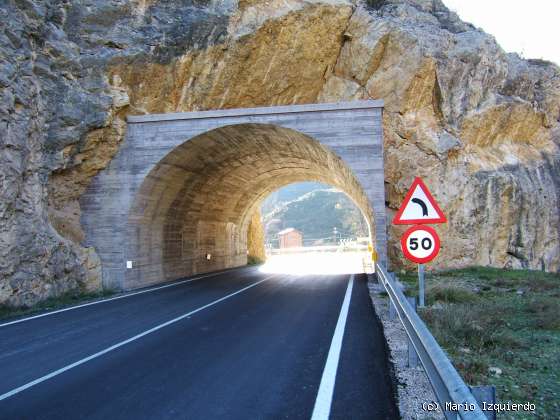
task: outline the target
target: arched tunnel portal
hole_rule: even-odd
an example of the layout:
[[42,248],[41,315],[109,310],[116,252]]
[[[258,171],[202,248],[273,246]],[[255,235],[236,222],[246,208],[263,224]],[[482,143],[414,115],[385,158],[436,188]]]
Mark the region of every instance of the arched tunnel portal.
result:
[[336,187],[347,194],[361,210],[369,225],[371,237],[382,262],[386,263],[386,232],[381,121],[381,104],[375,100],[350,103],[290,106],[130,117],[125,143],[108,168],[96,176],[81,202],[83,213],[82,219],[89,246],[94,246],[101,259],[104,285],[112,288],[131,289],[195,274],[244,265],[247,261],[247,231],[251,217],[263,198],[273,191],[287,184],[303,181],[319,181]]

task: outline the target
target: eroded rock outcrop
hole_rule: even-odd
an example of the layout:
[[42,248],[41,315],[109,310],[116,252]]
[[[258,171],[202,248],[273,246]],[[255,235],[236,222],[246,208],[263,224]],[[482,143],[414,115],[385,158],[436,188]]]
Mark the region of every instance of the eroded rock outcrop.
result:
[[[126,130],[124,116],[131,114],[334,101],[367,98],[384,99],[387,207],[395,211],[415,175],[423,176],[446,212],[450,223],[439,228],[444,244],[438,267],[483,264],[560,271],[560,157],[560,69],[552,64],[503,53],[493,38],[457,18],[438,0],[395,0],[360,2],[339,0],[201,1],[25,1],[6,1],[0,10],[1,85],[0,124],[0,304],[27,305],[77,287],[95,289],[100,285],[100,264],[93,249],[84,249],[78,200],[94,175],[106,166],[118,149]],[[401,229],[390,227],[392,263],[403,264],[397,242]]]
[[260,263],[266,261],[265,246],[265,240],[264,229],[261,220],[261,211],[256,211],[253,215],[250,222],[247,235],[247,250],[249,261],[253,263]]

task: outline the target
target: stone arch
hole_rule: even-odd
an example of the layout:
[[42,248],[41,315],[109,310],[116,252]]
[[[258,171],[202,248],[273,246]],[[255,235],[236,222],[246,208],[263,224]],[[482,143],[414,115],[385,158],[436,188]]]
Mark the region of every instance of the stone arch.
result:
[[[352,103],[291,106],[130,117],[125,143],[108,168],[96,176],[81,202],[83,213],[82,221],[89,246],[94,246],[102,261],[104,286],[126,289],[136,288],[193,274],[238,266],[246,264],[247,230],[251,216],[263,197],[282,186],[295,182],[316,181],[331,185],[346,193],[362,211],[369,225],[372,239],[382,262],[386,263],[386,231],[381,122],[381,103],[374,101],[360,101]],[[205,258],[206,254],[212,254],[210,261]]]
[[[247,261],[247,229],[254,210],[264,196],[285,185],[301,181],[318,181],[337,187],[348,195],[362,211],[371,227],[373,213],[366,195],[349,167],[327,147],[306,135],[291,129],[269,124],[244,123],[216,128],[186,141],[174,149],[155,165],[138,190],[129,215],[130,241],[129,257],[136,263],[129,280],[147,285],[162,280],[171,280],[193,274],[244,265]],[[205,259],[208,253],[212,259]]]

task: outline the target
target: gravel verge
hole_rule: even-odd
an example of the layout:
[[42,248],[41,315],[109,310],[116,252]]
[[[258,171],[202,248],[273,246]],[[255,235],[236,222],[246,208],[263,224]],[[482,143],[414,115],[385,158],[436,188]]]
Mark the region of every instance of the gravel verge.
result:
[[383,294],[383,286],[369,282],[370,295],[377,315],[382,323],[390,354],[390,360],[392,364],[397,382],[397,394],[400,414],[402,419],[406,420],[429,419],[444,419],[442,411],[428,411],[423,409],[423,405],[437,400],[421,365],[414,368],[408,366],[408,358],[407,335],[399,319],[390,320],[388,313],[389,298]]

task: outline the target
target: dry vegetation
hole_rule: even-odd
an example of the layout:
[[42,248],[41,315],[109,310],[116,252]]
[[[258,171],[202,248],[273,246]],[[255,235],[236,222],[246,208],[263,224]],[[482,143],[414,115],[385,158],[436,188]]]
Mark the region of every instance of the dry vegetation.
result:
[[[419,312],[440,344],[447,352],[467,383],[472,385],[483,384],[496,385],[498,401],[532,402],[537,405],[537,418],[560,418],[560,275],[556,274],[525,270],[509,270],[475,267],[467,269],[426,274],[426,291],[427,307]],[[417,273],[402,273],[399,278],[408,285],[407,294],[417,295]],[[529,413],[506,414],[500,418],[536,418]]]
[[24,306],[17,307],[13,307],[5,305],[0,305],[0,320],[5,320],[9,321],[16,318],[59,309],[108,297],[114,294],[115,292],[111,290],[106,290],[99,292],[88,292],[81,290],[71,291],[57,297],[49,298],[42,302],[36,305],[28,307]]

